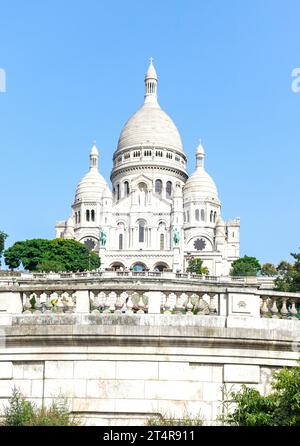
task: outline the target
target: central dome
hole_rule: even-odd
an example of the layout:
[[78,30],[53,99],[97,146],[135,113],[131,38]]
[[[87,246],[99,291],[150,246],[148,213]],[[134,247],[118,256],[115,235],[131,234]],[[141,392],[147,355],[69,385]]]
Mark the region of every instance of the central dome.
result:
[[172,119],[160,108],[157,99],[157,76],[156,71],[151,60],[148,70],[145,77],[145,90],[144,103],[140,109],[129,118],[122,130],[118,142],[116,152],[129,148],[139,148],[143,146],[172,149],[177,151],[183,153],[182,141],[178,130]]
[[164,147],[183,152],[181,137],[172,119],[160,108],[158,104],[154,104],[146,102],[127,122],[122,130],[118,142],[117,151],[131,147],[149,146],[158,147]]

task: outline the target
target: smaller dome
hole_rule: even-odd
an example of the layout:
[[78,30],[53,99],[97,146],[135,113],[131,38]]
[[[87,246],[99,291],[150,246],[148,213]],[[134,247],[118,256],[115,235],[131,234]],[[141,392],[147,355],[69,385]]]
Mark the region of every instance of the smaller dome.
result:
[[94,200],[101,199],[104,190],[108,187],[106,182],[102,175],[98,171],[97,169],[91,169],[81,180],[77,187],[75,198],[75,202],[78,200],[87,200],[91,199]]
[[184,200],[196,200],[200,198],[208,199],[212,199],[219,202],[217,188],[213,180],[207,172],[202,168],[197,168],[197,170],[190,176],[185,184],[184,189]]

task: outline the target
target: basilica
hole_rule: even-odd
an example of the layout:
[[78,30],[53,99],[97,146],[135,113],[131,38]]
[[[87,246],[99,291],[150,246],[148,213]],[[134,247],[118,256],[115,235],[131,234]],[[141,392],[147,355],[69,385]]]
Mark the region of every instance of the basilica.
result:
[[221,214],[221,205],[215,183],[205,169],[205,153],[201,142],[197,148],[195,155],[195,171],[190,177],[187,172],[187,161],[179,131],[170,116],[163,111],[158,102],[157,95],[157,73],[151,60],[145,79],[145,92],[143,105],[128,119],[121,132],[113,158],[111,176],[112,190],[99,171],[99,151],[94,143],[89,156],[89,170],[78,184],[72,208],[71,216],[65,221],[59,221],[56,225],[56,237],[75,239],[87,245],[89,249],[98,252],[101,259],[101,269],[120,269],[185,272],[189,259],[200,258],[208,269],[210,275],[227,276],[232,262],[239,257],[239,234],[240,222],[238,218],[228,221],[223,220]]

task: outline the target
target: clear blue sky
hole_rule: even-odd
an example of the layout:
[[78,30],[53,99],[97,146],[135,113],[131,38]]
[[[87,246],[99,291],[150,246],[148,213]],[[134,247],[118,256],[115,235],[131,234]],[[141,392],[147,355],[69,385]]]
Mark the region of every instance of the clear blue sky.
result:
[[179,129],[189,161],[189,173],[194,170],[194,151],[200,136],[206,151],[206,167],[218,186],[224,219],[241,217],[241,254],[255,255],[263,262],[278,262],[300,247],[299,225],[300,217],[299,195],[300,185],[300,94],[291,92],[292,69],[300,66],[300,0],[154,0],[150,2],[134,1],[61,0],[35,1],[0,0],[0,67],[6,70],[7,92],[0,94],[0,151],[1,179],[0,228],[10,235],[7,246],[18,240],[37,237],[53,238],[55,221],[69,216],[76,185],[88,168],[88,155],[94,138],[101,151],[100,170],[109,182],[112,156],[122,127],[127,119],[142,104],[144,89],[143,80],[150,56],[154,57],[159,77],[159,100],[162,107],[173,118]]

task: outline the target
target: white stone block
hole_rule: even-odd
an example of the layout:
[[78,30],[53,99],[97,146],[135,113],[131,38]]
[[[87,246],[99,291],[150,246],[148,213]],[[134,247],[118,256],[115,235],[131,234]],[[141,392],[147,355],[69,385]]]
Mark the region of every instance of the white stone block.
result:
[[259,383],[260,379],[260,370],[259,366],[255,365],[251,365],[229,364],[224,364],[224,382],[241,383]]
[[45,397],[49,397],[56,398],[60,396],[60,395],[64,396],[68,398],[75,397],[81,398],[86,396],[86,380],[74,379],[46,379],[44,386],[44,393]]
[[222,400],[222,384],[220,383],[203,383],[203,401],[218,401]]
[[42,398],[43,396],[43,380],[35,379],[31,381],[31,397],[34,398]]
[[158,402],[157,400],[135,399],[130,399],[126,398],[128,399],[115,399],[115,410],[116,412],[135,413],[147,413],[151,414],[153,413],[157,413],[158,409]]
[[90,311],[90,309],[89,292],[87,291],[80,290],[82,291],[76,291],[76,313],[89,313]]
[[43,363],[39,363],[31,362],[33,363],[28,362],[30,363],[24,363],[23,372],[23,378],[26,379],[43,379]]
[[116,378],[119,379],[146,379],[144,380],[158,379],[158,362],[138,361],[117,361],[116,366]]
[[229,316],[234,315],[238,316],[243,315],[243,316],[260,317],[260,297],[254,294],[246,293],[228,293],[229,307]]
[[73,378],[73,361],[45,361],[45,378],[56,378],[58,379]]
[[12,396],[12,392],[13,386],[14,388],[13,380],[0,380],[0,398],[9,398]]
[[114,412],[115,410],[115,400],[113,399],[107,399],[85,398],[73,398],[72,401],[72,411],[77,412]]
[[148,298],[148,313],[151,314],[160,314],[160,310],[161,300],[162,293],[159,291],[150,291],[146,293],[144,293]]
[[145,399],[158,399],[189,400],[202,400],[202,383],[191,382],[187,382],[181,381],[180,383],[177,381],[168,381],[145,381]]
[[24,364],[22,363],[15,363],[14,361],[13,366],[13,378],[16,379],[21,379],[23,378],[23,374]]
[[11,379],[13,376],[13,371],[12,362],[0,362],[0,379]]
[[87,379],[111,379],[115,378],[116,372],[116,361],[74,361],[74,378]]
[[144,398],[144,380],[88,380],[87,383],[87,397],[91,398]]

